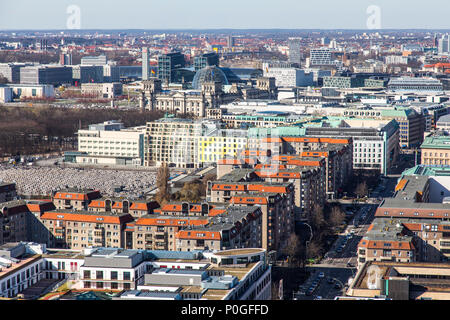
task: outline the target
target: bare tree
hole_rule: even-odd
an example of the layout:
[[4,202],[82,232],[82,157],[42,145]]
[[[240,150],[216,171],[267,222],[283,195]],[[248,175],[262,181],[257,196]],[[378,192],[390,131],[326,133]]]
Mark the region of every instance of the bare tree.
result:
[[361,181],[357,186],[355,190],[355,192],[358,197],[362,197],[367,196],[368,192],[368,187],[366,181]]
[[169,181],[170,174],[169,169],[166,163],[163,163],[161,167],[158,170],[156,185],[158,189],[158,191],[155,196],[155,200],[161,205],[163,205],[170,201],[171,195]]
[[288,256],[288,262],[290,266],[297,266],[304,263],[304,260],[305,248],[301,242],[299,238],[295,233],[291,233],[287,241],[287,245],[284,249],[284,253]]
[[345,214],[339,206],[336,206],[332,208],[332,209],[329,216],[329,223],[334,227],[341,225],[345,218]]
[[326,223],[324,216],[324,212],[323,207],[317,204],[314,204],[312,211],[309,216],[309,222],[311,225],[313,229],[318,230],[322,229],[322,228]]
[[306,249],[308,259],[313,259],[319,257],[323,249],[323,247],[319,241],[315,240],[313,240],[313,241],[309,243]]

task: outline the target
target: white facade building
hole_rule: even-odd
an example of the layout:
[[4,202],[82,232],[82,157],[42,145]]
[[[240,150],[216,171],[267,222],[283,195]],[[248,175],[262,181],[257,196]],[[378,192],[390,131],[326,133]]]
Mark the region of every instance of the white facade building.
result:
[[317,49],[311,49],[310,52],[310,64],[311,66],[318,65],[333,65],[333,63],[331,60],[331,52],[329,48],[319,48]]
[[[90,156],[102,158],[125,158],[135,160],[137,160],[132,163],[136,164],[137,162],[142,163],[143,153],[143,140],[145,131],[145,127],[137,127],[124,129],[122,124],[119,128],[108,129],[108,125],[117,125],[117,122],[108,121],[104,123],[105,127],[95,125],[91,125],[89,130],[78,130],[78,151],[87,153]],[[87,157],[80,156],[80,160],[84,163],[89,162]],[[106,163],[103,161],[93,160],[93,163]]]
[[313,85],[313,80],[314,76],[312,73],[308,73],[301,69],[295,68],[268,68],[264,70],[264,77],[274,77],[276,80],[276,87],[304,87]]

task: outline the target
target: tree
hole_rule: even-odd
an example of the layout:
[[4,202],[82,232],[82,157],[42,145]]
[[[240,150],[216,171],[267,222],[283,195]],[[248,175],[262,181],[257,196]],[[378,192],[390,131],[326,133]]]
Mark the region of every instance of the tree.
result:
[[170,201],[171,195],[169,181],[170,174],[169,169],[166,163],[163,163],[161,167],[158,169],[156,185],[158,189],[158,191],[155,196],[155,200],[161,205],[163,205]]
[[307,257],[309,259],[313,259],[319,257],[323,249],[323,247],[321,243],[317,240],[312,240],[308,245],[306,249]]
[[304,263],[304,259],[305,249],[299,238],[295,233],[291,233],[287,241],[287,245],[284,249],[284,253],[288,256],[289,265],[292,266],[298,266],[300,262],[301,263]]
[[309,216],[309,223],[311,224],[312,228],[316,230],[317,231],[322,229],[322,228],[326,223],[324,216],[324,212],[323,207],[317,204],[314,204],[313,207],[312,211]]
[[173,197],[174,199],[179,201],[198,202],[201,200],[201,193],[202,185],[200,181],[193,181],[189,182],[186,182],[181,190],[175,193]]
[[357,186],[355,192],[357,196],[361,198],[362,197],[367,196],[368,192],[368,187],[366,181],[361,181]]
[[341,225],[345,218],[345,214],[339,206],[336,206],[332,208],[332,209],[329,216],[329,223],[334,227]]
[[208,182],[211,181],[213,181],[217,179],[217,175],[213,173],[210,173],[205,176],[204,177],[202,180],[201,192],[201,196],[206,196]]

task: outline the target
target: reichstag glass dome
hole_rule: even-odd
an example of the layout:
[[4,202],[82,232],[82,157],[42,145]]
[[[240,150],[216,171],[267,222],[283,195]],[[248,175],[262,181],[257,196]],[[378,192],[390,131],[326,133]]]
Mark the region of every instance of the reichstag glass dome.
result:
[[228,80],[226,76],[222,70],[215,66],[208,66],[204,68],[197,71],[193,79],[192,85],[193,89],[200,90],[203,83],[208,82],[217,82],[215,81],[221,82],[222,85],[229,85]]

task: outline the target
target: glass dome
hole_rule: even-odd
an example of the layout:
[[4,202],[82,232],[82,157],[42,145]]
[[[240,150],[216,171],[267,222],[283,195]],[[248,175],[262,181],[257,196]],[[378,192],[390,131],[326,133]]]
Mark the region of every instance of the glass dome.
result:
[[229,85],[228,80],[223,71],[217,67],[215,66],[208,66],[204,68],[197,71],[193,79],[192,85],[193,89],[200,90],[203,83],[208,82],[214,82],[218,81],[219,82],[223,85]]

